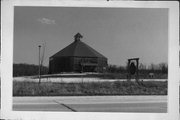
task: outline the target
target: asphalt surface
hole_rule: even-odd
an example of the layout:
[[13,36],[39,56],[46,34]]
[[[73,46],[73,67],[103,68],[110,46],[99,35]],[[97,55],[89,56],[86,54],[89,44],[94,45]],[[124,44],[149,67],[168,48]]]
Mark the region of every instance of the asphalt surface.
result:
[[68,97],[14,97],[13,100],[13,110],[16,111],[54,111],[73,112],[132,112],[153,113],[166,113],[167,111],[167,96],[72,96]]

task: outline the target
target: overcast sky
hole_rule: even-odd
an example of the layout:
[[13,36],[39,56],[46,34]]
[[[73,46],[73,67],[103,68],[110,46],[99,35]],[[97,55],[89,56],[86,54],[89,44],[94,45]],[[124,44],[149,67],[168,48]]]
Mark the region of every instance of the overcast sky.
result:
[[163,62],[167,63],[168,55],[168,9],[126,8],[85,8],[45,7],[15,7],[14,22],[14,63],[19,63],[38,64],[38,45],[43,45],[41,44],[46,43],[45,52],[45,65],[48,66],[49,57],[62,49],[74,41],[73,36],[79,31],[83,36],[82,41],[90,46],[108,58],[108,63],[112,64],[125,66],[128,58],[136,57],[140,57],[140,63],[148,65],[152,63],[157,64]]

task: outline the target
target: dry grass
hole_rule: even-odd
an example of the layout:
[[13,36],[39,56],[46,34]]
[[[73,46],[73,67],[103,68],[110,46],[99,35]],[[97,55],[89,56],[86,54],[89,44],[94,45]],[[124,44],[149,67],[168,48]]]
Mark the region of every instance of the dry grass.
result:
[[16,96],[74,96],[79,95],[83,96],[102,95],[167,95],[167,80],[166,82],[156,81],[149,81],[141,82],[138,84],[135,82],[120,81],[117,81],[113,82],[100,82],[80,83],[59,83],[45,82],[40,84],[33,82],[14,82],[13,85],[13,95]]

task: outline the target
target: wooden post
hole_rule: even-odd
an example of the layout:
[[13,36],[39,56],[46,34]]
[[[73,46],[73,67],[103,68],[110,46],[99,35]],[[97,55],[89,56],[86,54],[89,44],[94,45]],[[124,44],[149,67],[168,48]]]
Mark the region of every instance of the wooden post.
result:
[[136,81],[139,82],[139,67],[138,69],[139,63],[139,59],[136,59],[137,66],[136,67]]
[[129,64],[130,66],[130,60],[128,58],[128,71],[127,80],[130,81],[131,79],[130,68]]
[[40,60],[41,62],[40,57],[40,52],[41,46],[39,44],[38,48],[39,46],[39,85],[41,81],[41,65]]

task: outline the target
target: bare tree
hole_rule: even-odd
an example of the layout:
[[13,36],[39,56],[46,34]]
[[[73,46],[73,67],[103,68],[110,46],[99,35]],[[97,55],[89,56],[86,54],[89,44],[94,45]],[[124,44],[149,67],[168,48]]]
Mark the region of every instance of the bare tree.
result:
[[156,65],[152,63],[151,63],[149,67],[149,69],[151,72],[155,72],[154,71],[156,67]]
[[141,63],[139,65],[139,69],[142,70],[146,70],[146,65],[145,65]]
[[160,69],[162,73],[167,73],[168,67],[167,63],[160,63],[159,66],[159,71]]

